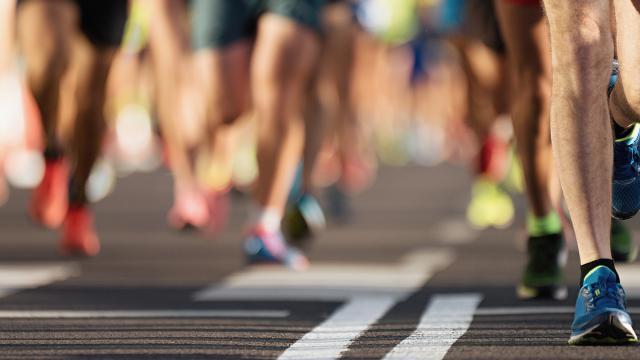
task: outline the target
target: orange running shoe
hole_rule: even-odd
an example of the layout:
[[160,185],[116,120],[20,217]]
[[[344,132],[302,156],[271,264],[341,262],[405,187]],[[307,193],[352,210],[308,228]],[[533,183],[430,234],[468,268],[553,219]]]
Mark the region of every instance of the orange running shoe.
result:
[[85,205],[73,206],[69,207],[64,223],[61,242],[61,249],[64,254],[69,255],[94,256],[98,254],[100,249],[100,244],[95,229],[93,215],[89,207]]
[[68,181],[69,171],[67,163],[64,159],[60,158],[55,160],[47,160],[45,164],[44,176],[41,182],[33,192],[29,212],[32,219],[39,224],[49,228],[57,228],[61,226],[65,218],[68,206]]

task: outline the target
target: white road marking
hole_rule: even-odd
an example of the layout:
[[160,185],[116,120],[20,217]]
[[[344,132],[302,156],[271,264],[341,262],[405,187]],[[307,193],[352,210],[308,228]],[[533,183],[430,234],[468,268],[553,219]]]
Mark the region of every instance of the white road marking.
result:
[[457,219],[454,218],[449,220],[441,221],[433,228],[431,236],[443,243],[450,245],[457,245],[469,243],[477,239],[480,233],[479,231],[475,230],[469,226],[469,222],[465,219],[461,218]]
[[277,310],[272,311],[268,310],[259,310],[255,311],[249,310],[105,310],[93,310],[89,311],[67,310],[17,310],[9,310],[5,311],[0,311],[0,319],[41,319],[45,318],[60,319],[95,318],[219,318],[285,318],[289,316],[290,312]]
[[438,249],[411,252],[402,262],[390,265],[321,263],[312,265],[307,272],[293,272],[277,267],[256,267],[229,277],[223,282],[194,294],[194,299],[198,301],[233,300],[336,301],[346,302],[326,320],[301,338],[281,355],[280,359],[337,359],[343,351],[370,326],[383,316],[395,303],[404,299],[421,286],[436,272],[452,263],[454,257],[451,251]]
[[369,297],[352,299],[335,312],[332,316],[297,341],[279,356],[278,360],[306,360],[337,359],[357,337],[365,331],[392,307],[398,299],[394,296],[382,296],[378,298]]
[[480,294],[456,294],[454,295],[434,295],[420,320],[416,330],[393,349],[385,356],[384,360],[396,360],[417,359],[442,360],[451,346],[468,330],[477,307],[483,298]]
[[15,293],[21,290],[43,286],[54,282],[61,281],[79,274],[79,268],[76,264],[70,263],[40,263],[28,264],[22,263],[20,264],[0,264],[0,297],[5,297]]
[[624,264],[616,264],[616,269],[621,279],[621,282],[625,290],[628,299],[640,299],[640,265],[636,264]]

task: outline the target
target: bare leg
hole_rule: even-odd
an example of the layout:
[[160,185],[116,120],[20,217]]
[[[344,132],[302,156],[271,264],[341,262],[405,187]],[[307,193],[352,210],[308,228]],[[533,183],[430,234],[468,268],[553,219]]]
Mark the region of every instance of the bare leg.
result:
[[252,90],[259,123],[259,142],[258,146],[259,178],[256,194],[259,205],[283,213],[287,197],[297,165],[301,158],[304,141],[304,122],[305,97],[309,84],[311,72],[314,66],[318,51],[318,40],[313,32],[279,15],[266,14],[259,20],[259,33],[256,45],[254,61],[252,65]]
[[86,185],[92,169],[99,155],[102,145],[102,140],[106,126],[104,107],[106,96],[106,83],[110,68],[115,54],[115,50],[109,49],[97,49],[87,43],[80,46],[76,53],[77,59],[74,63],[76,75],[75,101],[77,110],[73,126],[73,134],[69,148],[69,157],[71,161],[73,171],[71,175],[70,202],[81,205],[87,204]]
[[523,164],[528,198],[531,212],[537,217],[544,217],[553,210],[549,187],[551,183],[552,165],[548,114],[551,88],[551,67],[549,53],[548,29],[542,9],[535,6],[514,5],[502,0],[497,0],[496,5],[503,34],[505,39],[513,84],[512,117],[518,148],[518,153]]
[[551,35],[552,63],[554,78],[552,89],[551,118],[551,129],[554,157],[565,197],[575,229],[581,262],[583,264],[599,259],[611,259],[610,240],[611,181],[612,167],[612,137],[607,106],[606,93],[613,54],[613,45],[611,39],[609,2],[604,0],[562,1],[545,0]]

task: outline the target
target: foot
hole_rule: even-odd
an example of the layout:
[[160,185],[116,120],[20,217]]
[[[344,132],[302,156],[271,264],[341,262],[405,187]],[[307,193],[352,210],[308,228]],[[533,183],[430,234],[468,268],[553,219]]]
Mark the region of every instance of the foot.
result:
[[283,219],[283,227],[290,240],[296,242],[300,242],[310,238],[325,228],[326,222],[323,211],[318,202],[311,194],[305,194],[292,204],[288,206]]
[[210,219],[209,206],[206,198],[199,190],[183,188],[174,190],[174,203],[167,216],[167,220],[170,226],[177,230],[183,230],[206,227]]
[[529,261],[526,267],[520,284],[517,289],[518,298],[522,300],[537,299],[548,299],[561,300],[567,298],[567,289],[564,283],[563,268],[566,262],[567,254],[562,234],[553,234],[528,238],[528,251]]
[[640,152],[638,147],[640,146],[640,125],[635,124],[631,134],[624,138],[615,140],[614,145],[614,164],[613,175],[612,198],[612,213],[613,217],[622,220],[628,219],[634,216],[640,208]]
[[628,228],[622,221],[616,219],[612,219],[611,230],[611,248],[613,260],[617,261],[630,263],[636,259],[638,252],[638,246],[633,239],[631,231]]
[[64,222],[61,244],[61,249],[63,253],[69,255],[94,256],[98,254],[100,249],[100,244],[95,230],[93,216],[90,210],[87,206],[72,206],[69,209]]
[[54,160],[47,160],[45,164],[45,169],[44,176],[40,184],[33,192],[29,211],[31,218],[39,224],[49,228],[57,228],[61,226],[65,218],[68,206],[68,177],[69,170],[66,161],[61,158]]
[[[612,190],[612,217],[622,220],[628,219],[634,216],[640,208],[640,152],[638,148],[640,145],[640,124],[635,124],[628,135],[614,141],[614,160]],[[612,73],[610,79],[608,90],[609,96],[614,88],[618,79],[618,63],[614,60]]]
[[297,271],[306,269],[309,265],[308,259],[300,252],[294,248],[287,245],[281,232],[270,232],[258,227],[249,231],[244,244],[244,249],[247,259],[250,264],[280,264]]
[[625,293],[621,285],[616,282],[616,274],[605,266],[598,266],[586,276],[576,302],[576,309],[569,344],[574,345],[632,344],[637,342],[637,337],[632,325],[632,321],[626,310]]

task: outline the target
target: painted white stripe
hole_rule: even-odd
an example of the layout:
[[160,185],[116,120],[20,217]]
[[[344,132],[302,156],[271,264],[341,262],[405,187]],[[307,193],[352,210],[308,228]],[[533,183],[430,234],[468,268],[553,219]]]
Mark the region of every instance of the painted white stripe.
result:
[[290,311],[281,311],[259,310],[255,311],[247,310],[145,310],[87,311],[65,310],[42,311],[38,310],[30,311],[0,311],[0,319],[38,319],[42,318],[63,319],[90,318],[215,318],[219,317],[224,318],[285,318],[289,316]]
[[621,279],[621,283],[623,284],[628,299],[640,299],[640,265],[636,264],[616,264],[616,269]]
[[15,293],[21,290],[43,286],[54,282],[61,281],[79,274],[79,267],[74,263],[26,264],[0,264],[0,297],[5,297]]
[[343,352],[347,350],[349,345],[363,333],[370,326],[385,314],[397,301],[396,296],[385,296],[378,298],[354,298],[346,303],[329,318],[304,336],[285,351],[278,359],[283,360],[309,360],[338,359]]
[[370,326],[383,316],[393,305],[424,285],[435,272],[451,264],[454,257],[450,250],[430,249],[419,251],[414,251],[399,263],[390,265],[366,264],[361,265],[329,263],[314,264],[307,272],[294,272],[278,267],[256,267],[229,277],[224,281],[194,294],[194,299],[198,301],[233,300],[337,301],[346,302],[325,321],[306,334],[281,355],[280,359],[337,359],[343,351]]
[[279,267],[253,267],[249,270],[232,275],[220,283],[204,289],[194,294],[193,298],[197,301],[235,300],[285,300],[308,301],[343,301],[353,298],[387,296],[401,297],[421,286],[431,277],[434,272],[448,266],[453,260],[453,254],[447,250],[436,249],[427,251],[416,251],[406,257],[399,264],[383,265],[364,264],[360,265],[332,263],[314,263],[307,272],[295,272]]
[[455,295],[435,295],[421,318],[416,330],[393,349],[385,356],[384,360],[403,360],[410,359],[415,360],[419,359],[442,360],[450,348],[469,328],[475,311],[482,299],[481,294],[457,294]]

